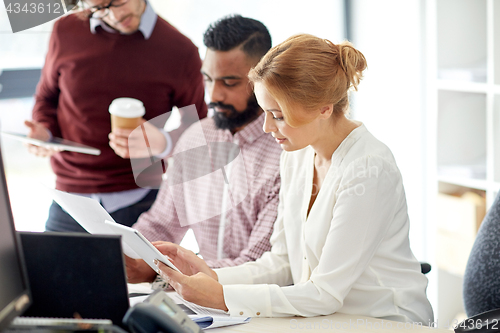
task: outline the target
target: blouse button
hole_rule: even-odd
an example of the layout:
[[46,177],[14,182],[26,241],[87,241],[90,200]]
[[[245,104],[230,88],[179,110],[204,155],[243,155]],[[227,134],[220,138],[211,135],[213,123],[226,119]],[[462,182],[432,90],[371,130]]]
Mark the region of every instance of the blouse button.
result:
[[239,311],[241,312],[238,314],[243,315],[243,311]]
[[259,315],[262,313],[258,312],[256,314],[257,316],[261,316]]

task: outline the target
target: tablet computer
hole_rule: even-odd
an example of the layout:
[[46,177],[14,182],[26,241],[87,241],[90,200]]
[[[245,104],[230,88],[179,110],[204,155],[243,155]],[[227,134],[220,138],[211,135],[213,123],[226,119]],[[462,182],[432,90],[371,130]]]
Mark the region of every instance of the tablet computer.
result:
[[159,271],[157,267],[154,263],[155,258],[156,259],[161,262],[173,269],[180,272],[170,260],[170,258],[162,253],[138,231],[129,227],[110,221],[106,220],[105,223],[117,234],[121,235],[124,241],[155,271]]
[[23,142],[46,148],[58,148],[62,150],[71,151],[75,152],[88,154],[93,155],[100,155],[101,151],[99,149],[61,138],[53,137],[49,141],[45,141],[29,137],[24,134],[15,133],[2,131],[2,135],[12,138],[16,139]]

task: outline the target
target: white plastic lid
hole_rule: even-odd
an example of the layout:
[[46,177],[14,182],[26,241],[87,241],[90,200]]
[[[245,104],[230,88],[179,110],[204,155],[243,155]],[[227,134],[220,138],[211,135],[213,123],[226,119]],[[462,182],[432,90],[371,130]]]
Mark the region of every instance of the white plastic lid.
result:
[[124,98],[118,98],[112,101],[109,107],[109,112],[110,114],[125,118],[135,118],[144,116],[145,112],[145,109],[142,101],[132,98],[122,97]]

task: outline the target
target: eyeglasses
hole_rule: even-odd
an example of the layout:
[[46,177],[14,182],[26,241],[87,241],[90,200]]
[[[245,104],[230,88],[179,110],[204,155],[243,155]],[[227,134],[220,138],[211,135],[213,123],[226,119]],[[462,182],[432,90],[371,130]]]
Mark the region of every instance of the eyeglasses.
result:
[[89,8],[90,12],[90,17],[92,18],[101,19],[107,16],[110,12],[110,8],[113,7],[118,7],[122,6],[128,2],[128,0],[112,0],[108,5],[104,6],[94,6]]

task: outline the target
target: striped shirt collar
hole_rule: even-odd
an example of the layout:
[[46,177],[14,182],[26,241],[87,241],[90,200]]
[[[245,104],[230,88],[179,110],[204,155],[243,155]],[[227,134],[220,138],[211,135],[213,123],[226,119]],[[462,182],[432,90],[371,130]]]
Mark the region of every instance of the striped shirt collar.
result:
[[[138,29],[143,35],[146,40],[149,39],[152,33],[158,17],[154,10],[148,1],[146,1],[146,7],[144,12],[141,17],[141,21],[139,25]],[[95,34],[96,32],[96,27],[100,26],[106,31],[112,33],[116,33],[117,31],[106,24],[102,19],[90,18],[90,28],[92,33]]]

